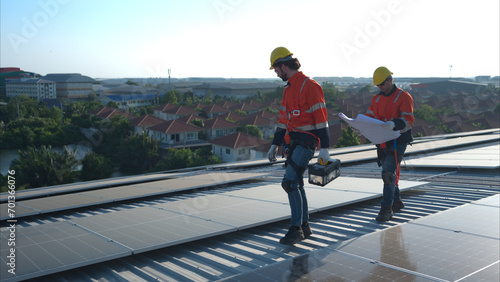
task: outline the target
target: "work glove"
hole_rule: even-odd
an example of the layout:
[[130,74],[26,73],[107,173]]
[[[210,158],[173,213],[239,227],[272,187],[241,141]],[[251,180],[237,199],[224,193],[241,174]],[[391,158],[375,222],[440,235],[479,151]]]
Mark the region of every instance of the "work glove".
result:
[[393,130],[395,126],[395,123],[392,121],[388,121],[383,124],[380,125],[385,129],[392,130]]
[[270,162],[274,162],[278,159],[276,159],[277,151],[278,149],[276,145],[272,145],[267,155]]
[[330,159],[330,155],[328,149],[326,148],[321,148],[318,157],[318,163],[321,165],[326,165]]

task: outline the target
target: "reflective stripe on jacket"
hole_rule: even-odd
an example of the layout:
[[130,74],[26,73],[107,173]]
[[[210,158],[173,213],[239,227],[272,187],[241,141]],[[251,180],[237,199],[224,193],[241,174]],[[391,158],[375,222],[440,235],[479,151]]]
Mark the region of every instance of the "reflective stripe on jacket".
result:
[[388,95],[381,92],[373,97],[371,105],[365,115],[384,121],[394,121],[396,127],[394,128],[403,133],[410,130],[415,119],[413,113],[413,99],[409,93],[395,86],[393,89]]
[[317,82],[309,78],[300,71],[287,80],[289,83],[285,89],[281,103],[278,127],[292,131],[310,131],[324,128],[328,128],[327,113],[323,90]]

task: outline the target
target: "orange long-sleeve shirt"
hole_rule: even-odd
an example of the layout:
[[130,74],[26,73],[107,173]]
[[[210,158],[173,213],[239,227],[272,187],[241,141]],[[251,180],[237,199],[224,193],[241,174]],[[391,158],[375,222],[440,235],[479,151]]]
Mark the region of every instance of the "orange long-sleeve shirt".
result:
[[[321,148],[329,148],[329,141],[327,113],[323,90],[317,82],[309,78],[300,71],[288,79],[288,84],[284,92],[280,108],[278,129],[274,137],[282,137],[279,135],[284,134],[285,130],[288,130],[291,138],[305,140],[313,138],[316,136],[320,139]],[[272,144],[280,144],[279,140],[274,140]],[[305,133],[306,132],[312,133],[313,135]]]
[[390,93],[386,94],[381,92],[373,97],[371,105],[365,115],[384,121],[393,121],[395,125],[394,130],[399,130],[402,135],[397,139],[403,141],[410,142],[412,141],[411,132],[411,126],[415,119],[413,113],[413,98],[409,93],[399,88],[394,85]]

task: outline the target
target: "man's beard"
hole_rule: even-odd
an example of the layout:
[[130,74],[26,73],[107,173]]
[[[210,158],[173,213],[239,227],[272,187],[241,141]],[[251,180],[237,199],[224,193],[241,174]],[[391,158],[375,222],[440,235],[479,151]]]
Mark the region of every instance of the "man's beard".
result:
[[284,81],[287,81],[288,79],[288,77],[286,73],[284,72],[283,71],[281,76],[280,74],[280,78]]

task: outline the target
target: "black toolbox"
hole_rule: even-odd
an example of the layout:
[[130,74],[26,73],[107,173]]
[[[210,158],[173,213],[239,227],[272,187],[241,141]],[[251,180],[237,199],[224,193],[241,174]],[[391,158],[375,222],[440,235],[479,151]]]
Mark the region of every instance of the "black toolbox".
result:
[[336,159],[333,160],[331,159],[326,166],[321,165],[317,163],[309,165],[308,171],[309,179],[309,183],[320,186],[324,186],[339,176],[340,176],[341,161]]

